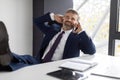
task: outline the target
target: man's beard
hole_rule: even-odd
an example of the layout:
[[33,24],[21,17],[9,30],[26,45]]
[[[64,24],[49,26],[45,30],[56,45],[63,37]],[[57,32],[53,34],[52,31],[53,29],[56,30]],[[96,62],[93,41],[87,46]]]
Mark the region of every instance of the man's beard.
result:
[[72,28],[74,27],[72,23],[68,21],[65,21],[64,24],[65,27],[70,30],[70,29],[74,29]]

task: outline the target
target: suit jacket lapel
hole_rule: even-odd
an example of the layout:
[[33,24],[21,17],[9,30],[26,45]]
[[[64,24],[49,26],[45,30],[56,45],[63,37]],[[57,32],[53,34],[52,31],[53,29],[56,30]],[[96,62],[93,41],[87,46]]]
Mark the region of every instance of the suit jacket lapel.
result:
[[67,55],[70,48],[68,47],[71,47],[72,41],[74,38],[73,38],[75,35],[76,34],[71,32],[70,35],[69,35],[65,45],[63,56],[63,59],[66,58],[66,53]]

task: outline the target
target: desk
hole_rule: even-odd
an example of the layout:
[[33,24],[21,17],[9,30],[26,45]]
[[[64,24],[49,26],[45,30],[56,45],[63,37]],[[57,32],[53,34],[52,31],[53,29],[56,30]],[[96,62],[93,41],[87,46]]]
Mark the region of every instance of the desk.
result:
[[[67,60],[62,60],[46,63],[40,64],[31,66],[25,67],[16,71],[10,72],[0,72],[0,80],[61,80],[47,75],[46,74],[46,73],[58,70],[60,69],[59,66],[60,65],[66,61],[70,59],[65,59]],[[78,58],[90,60],[92,61],[93,60],[97,62],[99,63],[97,64],[106,64],[106,62],[110,60],[110,59],[114,57],[112,56],[98,54],[94,54],[96,55],[86,55]],[[84,72],[84,73],[89,75],[87,79],[85,80],[118,80],[116,79],[115,79],[103,77],[92,75],[90,75],[91,72],[94,68],[90,69],[89,70]],[[120,58],[119,59],[120,61]]]

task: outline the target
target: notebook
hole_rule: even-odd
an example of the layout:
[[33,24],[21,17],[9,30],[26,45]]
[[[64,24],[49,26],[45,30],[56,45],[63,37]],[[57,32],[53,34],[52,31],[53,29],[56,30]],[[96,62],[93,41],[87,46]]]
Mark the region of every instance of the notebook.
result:
[[73,59],[72,59],[68,61],[67,61],[59,66],[61,68],[70,69],[71,70],[78,71],[82,72],[88,70],[90,68],[95,67],[93,66],[97,65],[97,63],[92,61],[84,60],[77,58]]

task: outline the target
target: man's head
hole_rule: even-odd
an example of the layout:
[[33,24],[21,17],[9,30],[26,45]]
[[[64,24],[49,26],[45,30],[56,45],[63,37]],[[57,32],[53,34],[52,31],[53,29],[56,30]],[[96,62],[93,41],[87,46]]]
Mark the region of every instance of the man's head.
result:
[[64,15],[63,20],[63,28],[65,28],[67,30],[73,29],[75,24],[78,24],[79,18],[79,14],[77,13],[78,12],[72,9],[69,9],[69,11],[68,9]]
[[5,27],[4,23],[0,21],[0,63],[1,65],[5,65],[9,64],[12,58],[11,56],[11,52],[9,46],[9,39],[6,27]]

